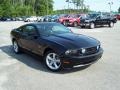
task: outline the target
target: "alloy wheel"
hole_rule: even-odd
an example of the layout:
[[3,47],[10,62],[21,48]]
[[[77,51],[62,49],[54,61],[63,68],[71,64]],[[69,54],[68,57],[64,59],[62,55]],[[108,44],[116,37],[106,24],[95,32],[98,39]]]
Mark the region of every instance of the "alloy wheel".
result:
[[15,52],[15,53],[19,53],[19,47],[16,41],[14,41],[13,44],[13,48]]
[[59,70],[61,66],[61,61],[59,57],[56,53],[48,53],[46,56],[46,64],[48,68],[54,71]]
[[78,25],[78,23],[76,22],[74,22],[74,27],[77,27]]
[[95,28],[95,24],[93,23],[91,23],[90,26],[91,29],[94,29]]
[[110,22],[109,27],[113,27],[114,25],[114,23],[112,22]]

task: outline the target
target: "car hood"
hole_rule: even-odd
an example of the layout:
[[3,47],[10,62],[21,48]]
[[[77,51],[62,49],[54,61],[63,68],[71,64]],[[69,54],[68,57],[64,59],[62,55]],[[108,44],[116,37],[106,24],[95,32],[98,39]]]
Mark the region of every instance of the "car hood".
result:
[[51,35],[45,38],[50,41],[58,44],[63,46],[67,49],[75,49],[80,48],[93,47],[98,45],[101,43],[99,41],[95,39],[84,35],[80,35],[72,33],[65,33],[67,34],[63,34]]

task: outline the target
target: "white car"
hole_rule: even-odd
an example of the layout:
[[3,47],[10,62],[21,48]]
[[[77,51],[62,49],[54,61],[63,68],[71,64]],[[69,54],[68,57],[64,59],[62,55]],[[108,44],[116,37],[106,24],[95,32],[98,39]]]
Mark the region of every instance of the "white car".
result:
[[26,17],[25,22],[33,22],[38,20],[39,19],[35,16],[31,16],[27,18]]
[[44,18],[43,16],[38,16],[38,22],[43,22]]

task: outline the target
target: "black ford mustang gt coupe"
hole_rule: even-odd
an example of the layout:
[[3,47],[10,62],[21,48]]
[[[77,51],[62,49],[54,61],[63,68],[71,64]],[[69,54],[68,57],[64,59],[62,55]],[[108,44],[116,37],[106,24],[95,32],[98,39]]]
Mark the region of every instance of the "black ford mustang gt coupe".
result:
[[86,36],[84,35],[80,35],[72,33],[68,28],[58,23],[42,22],[44,23],[33,23],[24,25],[18,28],[11,31],[11,38],[13,45],[14,52],[17,54],[21,52],[22,50],[26,50],[38,55],[42,56],[44,57],[44,61],[48,69],[52,70],[53,71],[57,71],[64,68],[73,68],[77,67],[88,66],[92,64],[101,58],[103,53],[103,49],[102,49],[99,41],[91,37]]

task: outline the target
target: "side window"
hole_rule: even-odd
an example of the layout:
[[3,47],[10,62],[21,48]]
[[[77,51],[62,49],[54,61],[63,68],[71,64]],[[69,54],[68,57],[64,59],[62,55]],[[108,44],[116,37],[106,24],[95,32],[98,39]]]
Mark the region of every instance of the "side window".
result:
[[17,31],[22,32],[22,30],[23,32],[22,27],[20,27],[16,29]]
[[36,30],[34,26],[32,26],[28,25],[30,26],[25,26],[23,30],[23,33],[32,35],[37,34]]

